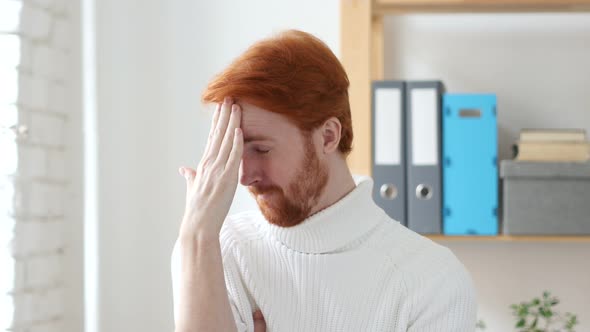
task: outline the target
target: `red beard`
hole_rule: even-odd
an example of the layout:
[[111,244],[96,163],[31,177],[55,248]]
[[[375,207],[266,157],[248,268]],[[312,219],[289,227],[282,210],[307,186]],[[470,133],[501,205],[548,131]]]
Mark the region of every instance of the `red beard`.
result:
[[262,213],[269,223],[284,227],[291,227],[299,224],[307,218],[318,201],[327,184],[328,178],[328,170],[326,166],[321,164],[313,145],[312,139],[307,139],[305,146],[305,157],[301,167],[297,172],[291,183],[287,186],[289,197],[287,197],[283,189],[275,185],[264,187],[248,187],[249,191],[255,198]]

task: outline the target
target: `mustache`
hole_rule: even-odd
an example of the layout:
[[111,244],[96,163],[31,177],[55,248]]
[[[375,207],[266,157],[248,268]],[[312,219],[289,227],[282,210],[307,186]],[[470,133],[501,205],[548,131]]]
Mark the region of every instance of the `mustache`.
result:
[[276,192],[274,193],[282,193],[282,189],[279,187],[275,185],[269,185],[271,186],[257,187],[253,187],[255,186],[248,187],[248,189],[253,195],[257,195]]

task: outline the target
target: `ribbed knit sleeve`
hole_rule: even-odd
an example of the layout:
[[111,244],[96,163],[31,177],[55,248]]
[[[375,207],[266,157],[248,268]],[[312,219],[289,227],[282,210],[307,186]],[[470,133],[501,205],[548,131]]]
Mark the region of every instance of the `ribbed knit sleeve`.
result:
[[[231,309],[238,332],[249,332],[254,331],[252,313],[253,311],[244,286],[237,264],[237,250],[236,241],[230,232],[223,228],[220,237],[221,250],[226,288]],[[181,266],[181,260],[178,241],[176,242],[173,249],[171,257],[171,275],[173,295],[173,303],[174,321],[178,322],[178,305],[180,284]]]
[[247,298],[246,292],[242,282],[240,280],[240,274],[230,253],[223,258],[224,264],[224,270],[226,286],[229,300],[234,319],[238,332],[247,332],[254,331],[252,313],[252,309]]
[[[235,223],[236,219],[240,220],[248,214],[239,214],[227,218],[221,231],[220,238],[221,249],[226,287],[234,319],[238,332],[249,332],[254,331],[253,314],[254,310],[252,297],[248,292],[245,284],[243,271],[245,270],[244,265],[240,270],[241,252],[248,244],[248,239],[238,237],[248,235],[248,227]],[[245,226],[251,226],[246,223]]]

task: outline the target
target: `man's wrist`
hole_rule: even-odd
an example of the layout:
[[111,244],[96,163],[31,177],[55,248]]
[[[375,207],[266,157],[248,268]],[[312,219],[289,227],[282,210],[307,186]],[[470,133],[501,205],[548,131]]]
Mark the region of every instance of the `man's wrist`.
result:
[[220,234],[218,230],[205,227],[197,227],[196,229],[190,230],[183,230],[179,235],[178,240],[181,250],[187,249],[190,250],[194,250],[200,248],[214,246],[219,246],[219,236]]

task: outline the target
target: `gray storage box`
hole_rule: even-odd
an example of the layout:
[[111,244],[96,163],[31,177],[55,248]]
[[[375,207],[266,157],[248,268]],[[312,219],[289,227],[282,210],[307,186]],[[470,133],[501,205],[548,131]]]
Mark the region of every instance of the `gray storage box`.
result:
[[503,233],[513,235],[583,235],[590,234],[590,163],[556,163],[520,162],[509,160],[501,161],[500,175],[503,180]]

